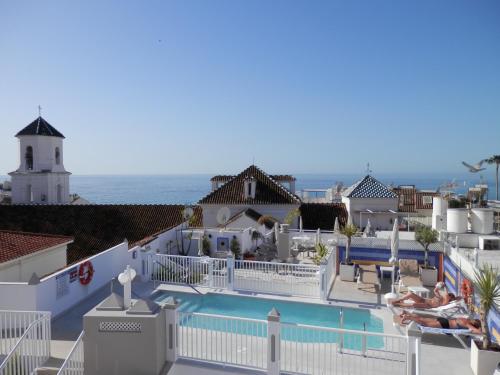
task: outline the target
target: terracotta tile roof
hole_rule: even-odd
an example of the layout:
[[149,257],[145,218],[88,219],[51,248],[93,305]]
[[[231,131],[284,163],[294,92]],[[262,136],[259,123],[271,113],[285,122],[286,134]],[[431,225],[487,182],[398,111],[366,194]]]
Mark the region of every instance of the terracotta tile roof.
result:
[[424,203],[424,197],[431,197],[440,196],[439,192],[425,191],[419,191],[413,186],[402,186],[392,189],[399,197],[398,211],[403,212],[416,212],[416,210],[427,209],[433,209],[432,199],[429,203]]
[[342,195],[343,196],[351,198],[397,198],[397,195],[392,191],[385,185],[373,177],[368,175],[362,179],[358,181],[343,192]]
[[73,241],[73,237],[37,233],[33,233],[16,231],[0,230],[0,263],[6,262],[44,250],[58,245],[62,245]]
[[31,135],[35,135],[52,136],[56,137],[65,138],[62,133],[61,133],[40,116],[16,134],[16,137],[20,136]]
[[[184,206],[180,205],[42,205],[5,205],[0,208],[0,229],[4,229],[74,236],[74,242],[68,246],[68,263],[72,263],[105,250],[120,243],[126,238],[131,246],[140,241],[150,242],[158,233],[176,226],[183,222],[182,213]],[[195,210],[197,221],[195,225],[201,225],[201,210],[198,206]]]
[[347,211],[343,203],[330,203],[326,204],[318,203],[304,203],[300,206],[300,210],[303,222],[303,229],[314,229],[333,230],[336,216],[337,218],[338,216],[340,225],[345,225],[347,222]]
[[[236,176],[232,177],[229,181],[200,200],[198,204],[300,204],[299,198],[291,193],[276,181],[256,166],[252,165]],[[253,178],[257,181],[256,188],[255,198],[244,198],[244,181],[248,178]]]
[[[269,177],[276,181],[280,182],[285,181],[296,181],[295,177],[291,175],[269,175]],[[216,175],[211,178],[210,181],[226,182],[230,180],[235,177],[237,176],[233,175]]]

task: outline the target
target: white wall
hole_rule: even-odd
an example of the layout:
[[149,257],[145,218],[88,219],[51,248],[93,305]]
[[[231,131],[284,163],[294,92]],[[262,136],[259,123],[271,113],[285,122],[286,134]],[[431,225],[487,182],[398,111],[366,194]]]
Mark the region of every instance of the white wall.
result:
[[29,285],[26,283],[22,283],[0,282],[0,310],[34,311],[37,311],[37,285]]
[[362,229],[366,224],[369,217],[373,229],[388,230],[392,229],[393,224],[391,222],[398,214],[391,215],[390,213],[374,214],[362,213],[361,218],[362,222],[360,222],[360,211],[365,211],[368,209],[374,211],[387,211],[392,210],[396,212],[398,211],[398,198],[354,198],[342,197],[342,203],[344,203],[349,214],[352,218],[353,223]]
[[[217,227],[219,224],[216,219],[217,214],[220,208],[227,206],[231,211],[231,216],[235,215],[240,212],[248,208],[252,208],[253,209],[262,215],[268,215],[273,217],[282,222],[291,210],[299,208],[300,204],[286,204],[282,205],[276,204],[272,205],[221,205],[203,204],[201,206],[203,210],[203,223],[204,227]],[[297,222],[295,222],[290,226],[294,229],[297,225]]]
[[0,282],[28,282],[34,272],[40,277],[42,277],[67,266],[67,245],[61,245],[24,257],[18,258],[12,261],[6,263],[0,264]]
[[[132,252],[128,248],[128,243],[125,242],[118,245],[92,257],[84,260],[74,265],[41,280],[41,283],[37,285],[37,310],[44,311],[51,311],[54,317],[58,315],[70,308],[93,293],[97,291],[124,270],[128,263],[136,270],[140,270],[140,256],[136,259],[132,259]],[[71,268],[77,267],[82,263],[87,260],[91,261],[95,272],[91,282],[87,285],[82,285],[78,279],[69,284],[69,293],[57,299],[57,276]]]

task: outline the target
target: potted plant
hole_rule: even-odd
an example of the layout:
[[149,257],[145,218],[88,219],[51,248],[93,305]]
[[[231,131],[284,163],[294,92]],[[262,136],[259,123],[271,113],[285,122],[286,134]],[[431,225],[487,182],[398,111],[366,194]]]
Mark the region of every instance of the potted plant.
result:
[[233,237],[230,243],[230,249],[233,254],[235,259],[239,259],[241,254],[240,244],[236,236],[233,236]]
[[421,226],[416,229],[415,237],[416,241],[420,243],[424,249],[424,263],[420,267],[420,274],[422,282],[424,286],[434,286],[437,282],[438,274],[438,270],[434,267],[429,265],[428,254],[430,245],[437,242],[439,235],[437,231],[429,227],[425,226]]
[[325,244],[321,243],[319,243],[315,246],[316,252],[316,253],[313,259],[313,261],[316,265],[320,265],[322,260],[328,255],[328,249]]
[[209,239],[207,235],[203,235],[202,240],[202,251],[205,256],[210,256],[211,244]]
[[500,347],[492,345],[490,335],[487,317],[491,309],[494,308],[500,299],[500,276],[498,270],[489,265],[485,265],[481,270],[475,272],[475,279],[473,282],[475,294],[478,298],[479,303],[477,308],[480,317],[482,334],[482,343],[477,344],[475,340],[471,340],[471,350],[470,365],[475,375],[492,374],[500,361]]
[[355,281],[355,266],[350,260],[350,250],[352,237],[357,233],[358,229],[354,224],[346,224],[339,232],[347,238],[346,245],[345,253],[345,257],[344,261],[340,265],[340,279],[343,281]]

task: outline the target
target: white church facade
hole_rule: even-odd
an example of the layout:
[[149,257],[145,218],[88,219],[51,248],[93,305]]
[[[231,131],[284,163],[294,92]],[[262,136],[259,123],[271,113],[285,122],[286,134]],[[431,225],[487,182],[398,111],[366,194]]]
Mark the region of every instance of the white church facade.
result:
[[63,160],[63,144],[64,136],[40,116],[15,135],[20,141],[20,167],[15,171],[8,174],[11,176],[12,204],[66,204],[70,203],[69,180],[70,172],[65,170]]

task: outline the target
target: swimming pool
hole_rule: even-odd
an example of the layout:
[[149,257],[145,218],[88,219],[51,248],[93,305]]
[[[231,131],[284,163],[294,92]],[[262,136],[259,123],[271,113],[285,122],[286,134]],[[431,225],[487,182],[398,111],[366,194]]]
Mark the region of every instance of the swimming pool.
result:
[[[155,302],[162,304],[172,295],[180,304],[179,310],[183,312],[189,312],[219,315],[252,319],[267,320],[267,315],[273,307],[277,309],[281,315],[281,322],[332,328],[340,328],[340,322],[341,308],[336,306],[267,299],[260,298],[228,295],[212,293],[200,294],[165,291],[155,291],[152,297]],[[383,332],[383,323],[381,319],[372,315],[369,310],[352,308],[343,308],[343,329],[376,332]],[[320,334],[312,331],[309,333],[293,339],[303,342],[338,342],[339,338],[336,332],[324,332]],[[195,325],[199,328],[205,328],[223,332],[224,328],[218,320],[203,320],[194,322],[180,322],[181,325],[186,324]],[[356,348],[361,346],[361,336],[352,335],[349,339],[345,341],[348,347]],[[282,332],[282,339],[292,338],[293,330],[283,327]],[[375,337],[368,337],[369,346],[375,347],[379,345],[379,339]],[[251,328],[246,332],[240,332],[245,334],[258,331]]]

